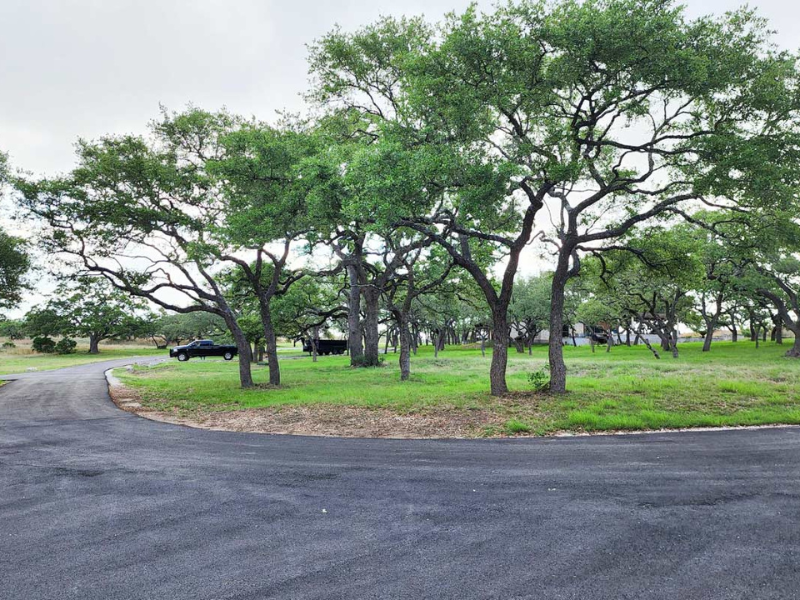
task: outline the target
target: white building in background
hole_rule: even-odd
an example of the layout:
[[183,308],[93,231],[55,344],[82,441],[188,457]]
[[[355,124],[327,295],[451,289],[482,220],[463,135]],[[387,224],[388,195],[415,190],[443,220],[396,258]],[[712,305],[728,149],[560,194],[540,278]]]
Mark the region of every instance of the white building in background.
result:
[[[562,339],[564,345],[573,345],[582,346],[591,344],[589,328],[582,323],[576,325],[574,332],[574,340],[570,331],[565,327],[563,332]],[[550,335],[549,330],[543,330],[534,340],[534,344],[544,344],[549,343]],[[658,335],[648,333],[641,337],[645,338],[652,344],[659,344],[660,342]],[[598,329],[595,333],[605,339],[605,333]],[[626,343],[625,333],[622,331],[621,336],[622,344]],[[516,332],[512,326],[511,335],[512,339],[516,337]],[[635,338],[635,334],[631,334],[631,343],[633,343]],[[616,333],[615,335],[615,342],[617,342]],[[596,339],[595,343],[599,343]]]
[[[563,345],[590,345],[589,329],[583,324],[579,324],[575,329],[575,334],[574,338],[570,335],[562,335]],[[692,331],[686,330],[682,332],[679,328],[678,343],[693,342],[703,341],[703,337]],[[713,341],[730,341],[732,337],[731,333],[726,330],[715,330]],[[534,344],[545,344],[549,342],[550,336],[548,330],[544,330],[534,339]],[[652,333],[648,333],[639,337],[644,338],[653,345],[660,345],[661,341],[660,337],[656,334]],[[626,342],[626,336],[625,332],[621,332],[618,340],[616,332],[614,339],[615,343],[619,345],[619,339],[624,345]],[[511,333],[512,341],[516,336],[516,332],[512,326]],[[631,333],[631,343],[633,344],[636,336],[635,333]],[[603,338],[605,338],[605,333],[598,330],[597,333]],[[606,343],[596,341],[594,343]],[[565,328],[564,334],[568,333]]]

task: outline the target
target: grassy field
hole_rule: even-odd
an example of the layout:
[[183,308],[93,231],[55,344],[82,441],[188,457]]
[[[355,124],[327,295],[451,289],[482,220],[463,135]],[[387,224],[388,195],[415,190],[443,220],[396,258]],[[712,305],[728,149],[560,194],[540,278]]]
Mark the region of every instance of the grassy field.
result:
[[34,370],[50,370],[94,362],[136,356],[159,354],[165,354],[165,350],[155,350],[153,346],[129,345],[100,345],[100,355],[88,355],[88,344],[78,346],[75,353],[66,355],[48,354],[39,354],[32,352],[26,344],[17,342],[17,347],[0,351],[0,375],[24,372]]
[[[569,374],[569,393],[562,397],[532,393],[527,375],[546,365],[546,347],[535,347],[532,357],[511,352],[507,379],[512,392],[507,399],[494,399],[487,394],[489,357],[483,358],[477,350],[451,347],[435,358],[428,347],[412,360],[412,380],[400,383],[395,354],[388,354],[386,366],[376,369],[350,369],[347,357],[321,357],[315,365],[308,357],[282,361],[283,387],[274,390],[265,386],[251,390],[238,390],[236,364],[212,360],[171,363],[119,374],[123,381],[138,390],[146,407],[186,414],[270,407],[324,404],[387,409],[402,415],[419,415],[443,410],[458,414],[493,414],[493,425],[476,426],[475,434],[545,434],[561,431],[596,431],[800,423],[800,361],[782,357],[787,346],[765,343],[757,350],[751,342],[715,343],[710,353],[702,353],[700,344],[681,344],[679,360],[668,357],[657,360],[643,347],[615,346],[609,354],[600,349],[593,355],[588,347],[565,348]],[[266,381],[266,369],[255,367],[256,381]]]

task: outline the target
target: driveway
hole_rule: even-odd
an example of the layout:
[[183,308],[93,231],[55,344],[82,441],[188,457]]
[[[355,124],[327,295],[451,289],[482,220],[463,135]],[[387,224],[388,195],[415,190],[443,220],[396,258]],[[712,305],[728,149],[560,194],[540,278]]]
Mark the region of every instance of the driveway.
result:
[[103,370],[131,361],[117,361],[23,375],[0,389],[0,597],[4,599],[262,599],[361,598],[709,599],[800,598],[800,428],[542,439],[421,441],[315,438],[214,432],[152,422],[115,409],[107,394]]

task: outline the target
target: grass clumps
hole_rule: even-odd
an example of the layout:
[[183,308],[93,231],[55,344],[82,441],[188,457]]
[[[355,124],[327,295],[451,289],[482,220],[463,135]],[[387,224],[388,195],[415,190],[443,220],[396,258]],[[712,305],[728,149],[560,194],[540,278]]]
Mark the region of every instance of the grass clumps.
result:
[[[758,350],[749,342],[715,343],[710,353],[701,353],[701,344],[681,344],[679,358],[655,360],[645,347],[615,346],[611,352],[592,353],[588,347],[564,348],[569,376],[567,395],[551,395],[542,389],[547,359],[547,347],[534,347],[532,355],[510,353],[507,379],[511,393],[505,398],[490,397],[488,390],[490,356],[482,357],[479,350],[452,346],[434,356],[432,349],[423,347],[412,360],[412,381],[400,382],[396,355],[387,355],[384,369],[350,369],[347,356],[324,356],[316,364],[306,357],[282,361],[282,387],[275,389],[257,387],[248,391],[238,388],[236,364],[213,360],[172,363],[118,374],[125,383],[135,387],[147,405],[198,412],[321,405],[389,410],[405,417],[436,414],[445,429],[449,420],[456,421],[474,420],[474,435],[540,435],[565,432],[636,431],[678,428],[800,423],[800,360],[783,357],[786,347],[765,342]],[[253,372],[257,384],[267,382],[267,369],[258,366]]]

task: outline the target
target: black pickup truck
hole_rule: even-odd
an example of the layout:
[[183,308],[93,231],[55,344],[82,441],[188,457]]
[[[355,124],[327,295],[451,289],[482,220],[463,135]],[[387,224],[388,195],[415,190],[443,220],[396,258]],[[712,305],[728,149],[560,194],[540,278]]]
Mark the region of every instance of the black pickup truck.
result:
[[[319,355],[342,354],[347,350],[347,340],[315,340],[317,348],[317,352]],[[303,339],[303,352],[313,353],[312,340],[308,339]]]
[[222,356],[226,361],[232,360],[238,353],[238,348],[234,345],[216,345],[212,340],[197,340],[186,345],[180,346],[170,349],[169,354],[171,358],[177,357],[179,361],[184,362],[195,357]]

